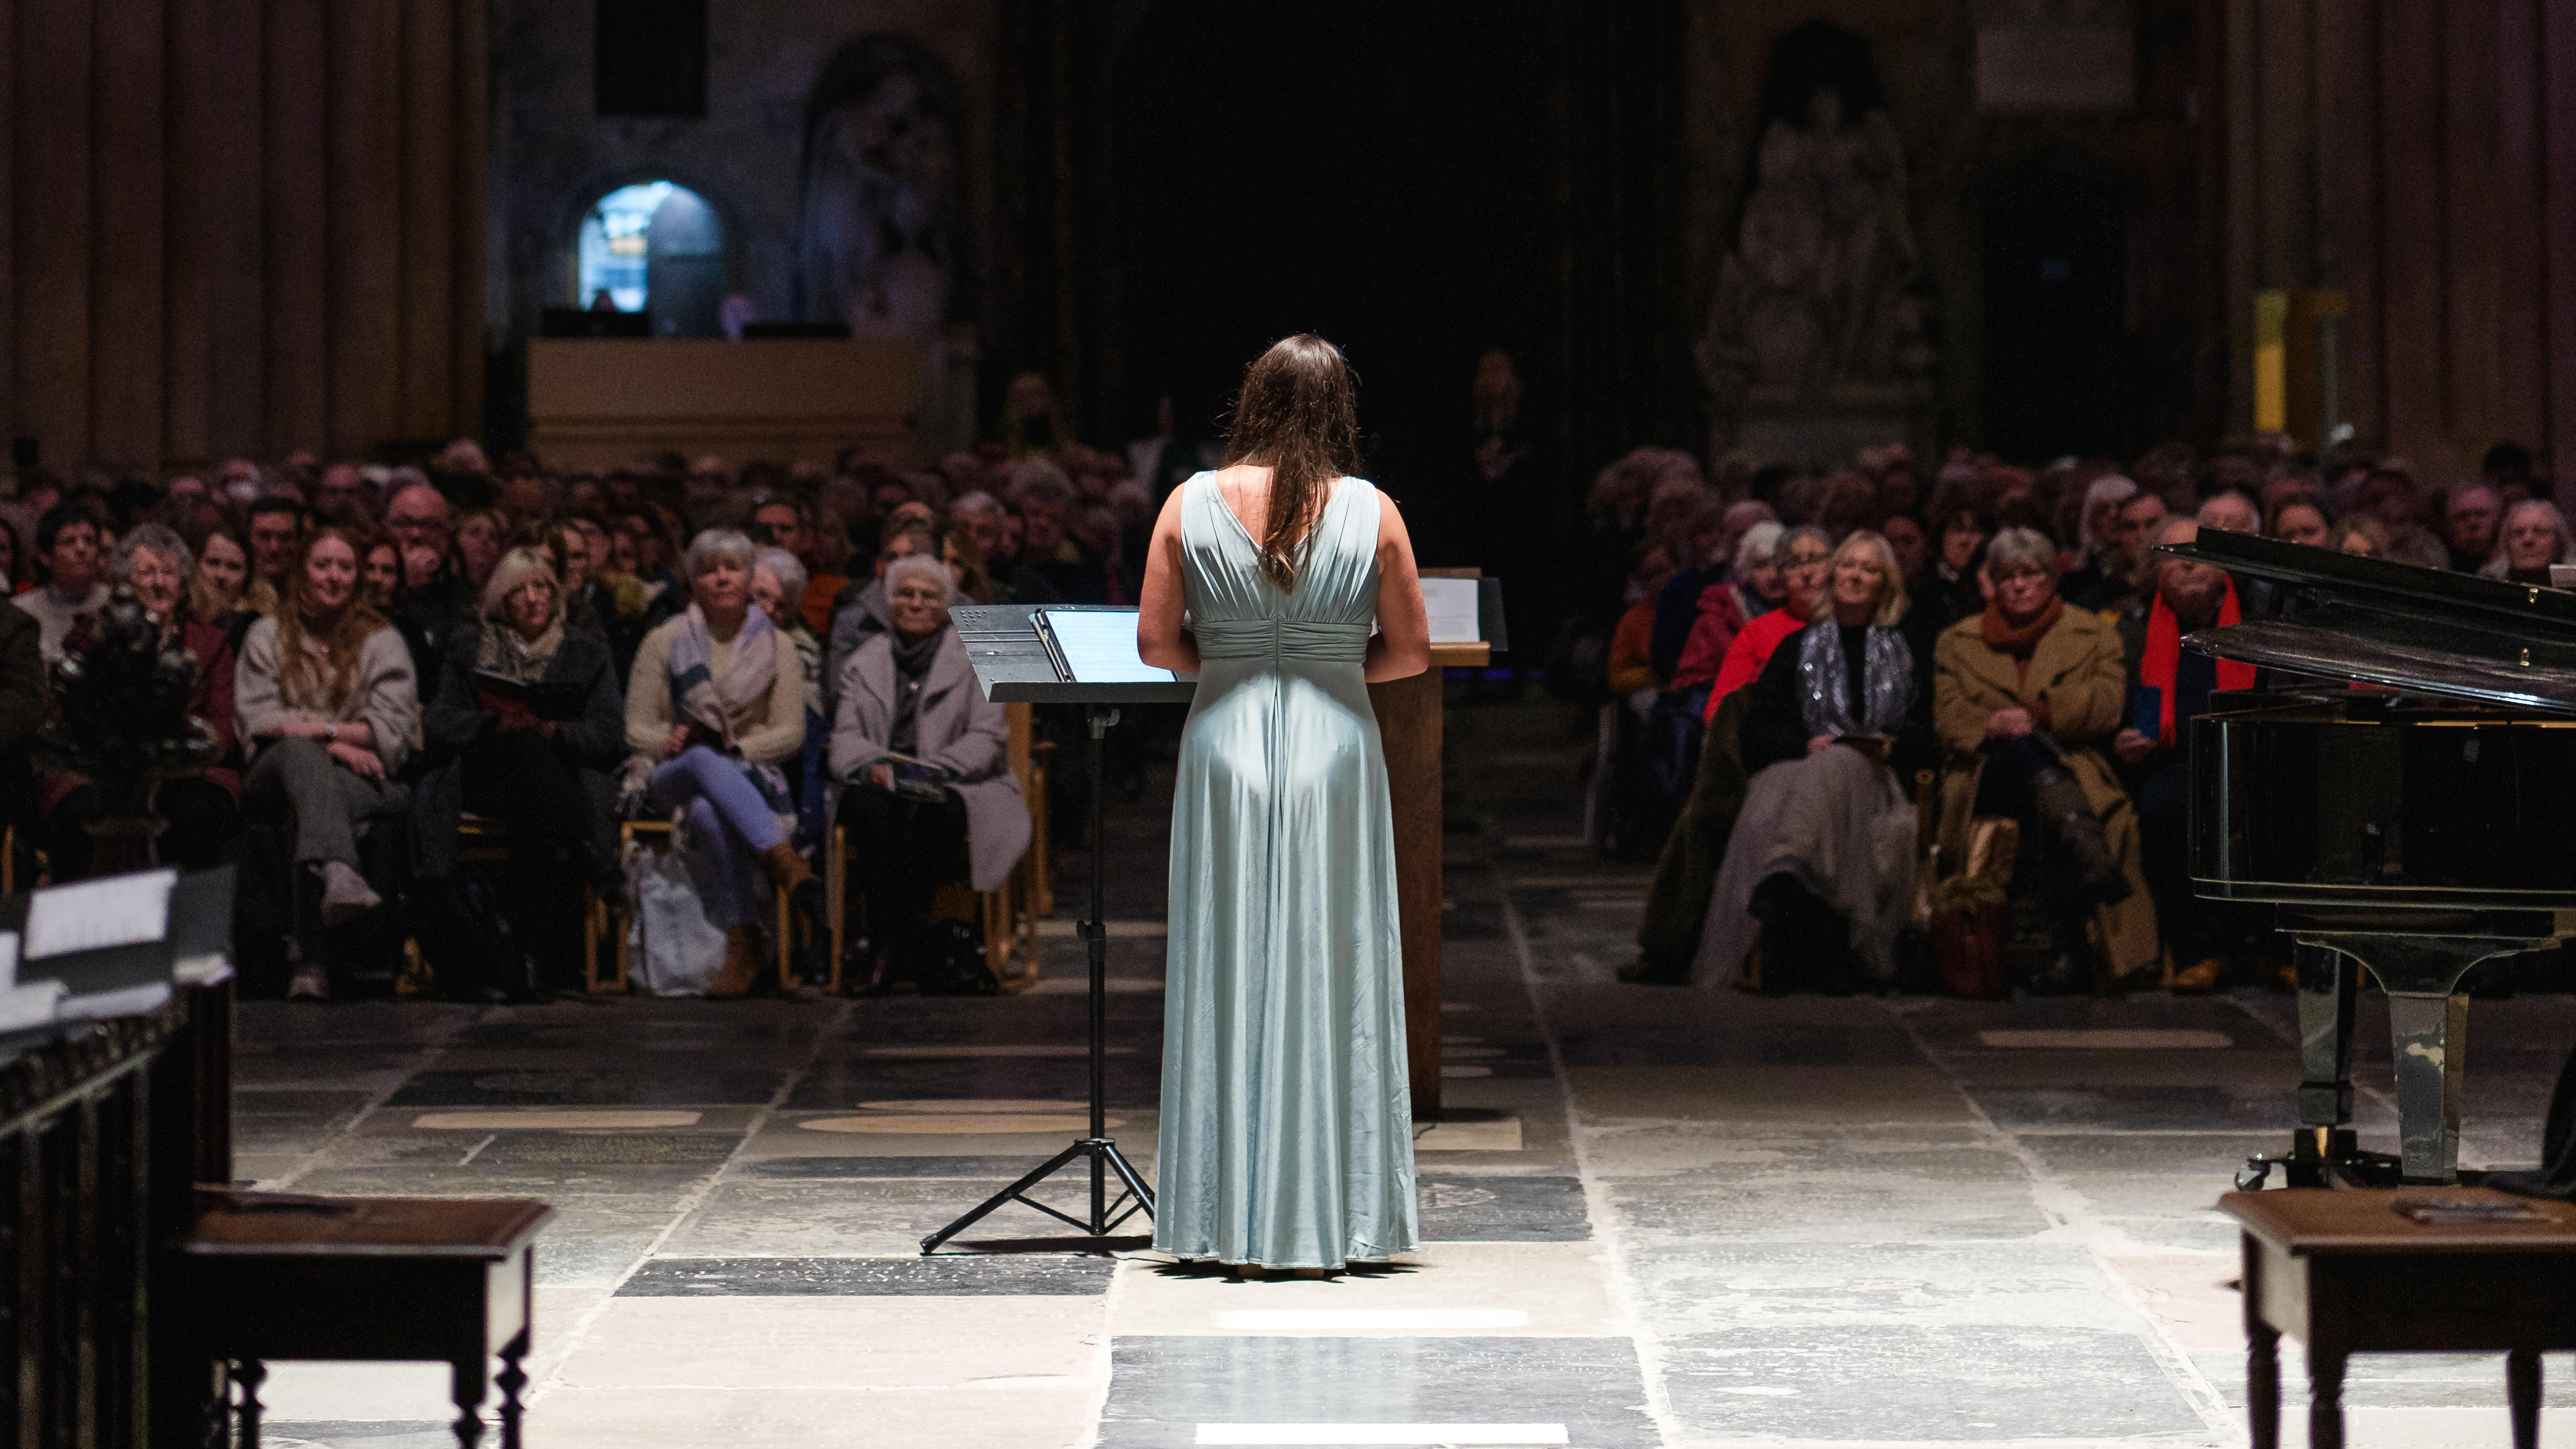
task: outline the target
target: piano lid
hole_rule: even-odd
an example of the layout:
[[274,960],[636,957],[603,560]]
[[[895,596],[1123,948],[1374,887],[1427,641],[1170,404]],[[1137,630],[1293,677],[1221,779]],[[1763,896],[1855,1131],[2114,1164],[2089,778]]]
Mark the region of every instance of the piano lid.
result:
[[2519,708],[2576,713],[2576,593],[2467,576],[2234,533],[2204,530],[2194,544],[2158,550],[2288,587],[2301,605],[2281,617],[2196,632],[2183,641],[2198,652],[2261,666]]

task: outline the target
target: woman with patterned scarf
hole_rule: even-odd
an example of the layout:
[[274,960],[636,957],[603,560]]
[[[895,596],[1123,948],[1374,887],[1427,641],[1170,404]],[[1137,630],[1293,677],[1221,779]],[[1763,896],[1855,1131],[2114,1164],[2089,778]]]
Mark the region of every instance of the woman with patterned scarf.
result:
[[806,732],[803,671],[768,615],[750,605],[750,586],[755,547],[744,534],[731,530],[707,530],[690,542],[683,568],[693,583],[688,610],[645,636],[630,676],[626,723],[631,775],[642,776],[644,802],[659,815],[687,809],[691,839],[718,876],[713,898],[704,902],[709,920],[727,931],[726,961],[706,995],[721,998],[747,995],[757,975],[754,929],[763,916],[762,876],[789,894],[800,913],[820,922],[822,885],[787,839],[794,811],[781,765],[799,751]]
[[1909,606],[1898,563],[1883,537],[1862,530],[1847,537],[1831,556],[1828,581],[1810,606],[1807,625],[1775,648],[1752,684],[1738,740],[1751,783],[1715,884],[1693,975],[1701,987],[1735,983],[1758,936],[1763,948],[1759,985],[1766,991],[1810,989],[1839,994],[1894,980],[1896,939],[1907,918],[1916,815],[1901,780],[1927,752],[1911,708],[1922,679],[1898,625]]
[[[617,876],[607,777],[622,753],[624,706],[608,642],[595,630],[567,625],[559,578],[545,553],[524,546],[505,553],[482,589],[480,619],[460,628],[445,651],[436,695],[423,714],[424,750],[431,760],[415,791],[417,873],[425,882],[445,879],[452,869],[458,820],[465,809],[503,823],[508,865],[501,882],[503,910],[537,967],[536,979],[572,990],[581,972],[578,893],[585,880],[606,883]],[[451,984],[487,996],[503,988],[497,981]]]

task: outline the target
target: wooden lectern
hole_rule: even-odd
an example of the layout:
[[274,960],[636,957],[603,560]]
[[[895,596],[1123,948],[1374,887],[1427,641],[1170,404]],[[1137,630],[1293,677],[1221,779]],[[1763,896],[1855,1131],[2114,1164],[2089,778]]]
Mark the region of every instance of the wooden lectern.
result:
[[[1443,668],[1482,667],[1490,662],[1491,645],[1476,643],[1433,643],[1428,670],[1414,677],[1369,686],[1388,770],[1397,870],[1412,1109],[1417,1121],[1437,1120],[1441,1116],[1442,1078],[1443,728]],[[1421,569],[1427,578],[1478,578],[1479,569]]]

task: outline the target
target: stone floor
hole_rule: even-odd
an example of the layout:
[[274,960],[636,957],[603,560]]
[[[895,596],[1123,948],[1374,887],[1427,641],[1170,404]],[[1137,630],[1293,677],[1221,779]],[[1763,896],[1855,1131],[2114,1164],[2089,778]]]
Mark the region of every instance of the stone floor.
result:
[[[1039,991],[1005,999],[723,1003],[623,1000],[487,1009],[427,1005],[247,1006],[241,1031],[240,1174],[263,1185],[324,1193],[542,1196],[558,1210],[541,1246],[532,1446],[1146,1447],[1200,1444],[1561,1444],[1591,1448],[1732,1444],[2243,1443],[2234,1234],[2209,1207],[2244,1154],[2281,1145],[2296,1076],[2287,999],[2266,994],[2111,1002],[1770,999],[1617,985],[1645,885],[1642,870],[1595,860],[1575,837],[1575,760],[1558,707],[1453,705],[1444,1122],[1418,1142],[1425,1247],[1393,1267],[1333,1282],[1241,1282],[1179,1270],[1128,1236],[1089,1256],[1036,1213],[1008,1208],[926,1261],[916,1241],[1079,1133],[1084,1076],[1079,947],[1057,934]],[[1121,1145],[1151,1167],[1159,1054],[1163,798],[1152,791],[1112,815],[1110,1110]],[[270,1442],[392,1449],[448,1444],[443,1369],[287,1363],[269,1380]],[[2475,1008],[2464,1157],[2528,1161],[2576,1000],[2528,997]],[[2347,1391],[2355,1446],[2506,1443],[2499,1360],[2362,1358]],[[2576,1394],[2553,1387],[2545,1443],[2576,1447]],[[2393,1115],[2381,1090],[2365,1091],[2364,1139],[2393,1148]],[[1068,917],[1084,877],[1076,855],[1062,883]],[[2361,1080],[2385,1088],[2383,1036]]]

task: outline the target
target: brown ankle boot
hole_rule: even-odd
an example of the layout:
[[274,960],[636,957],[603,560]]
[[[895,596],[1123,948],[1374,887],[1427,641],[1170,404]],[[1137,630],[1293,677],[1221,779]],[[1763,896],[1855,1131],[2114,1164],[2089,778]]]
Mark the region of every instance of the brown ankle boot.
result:
[[726,952],[720,973],[705,991],[706,999],[737,999],[748,995],[758,976],[759,966],[757,939],[750,927],[733,927],[726,931]]
[[817,880],[804,858],[790,843],[782,842],[759,854],[761,863],[779,889],[791,895],[807,884]]

